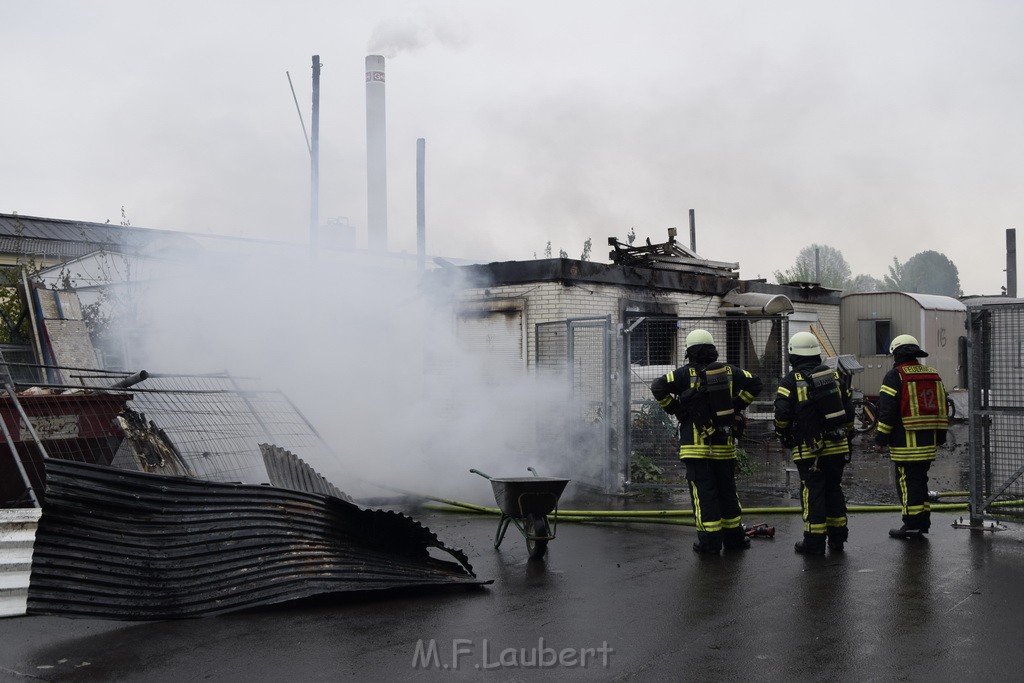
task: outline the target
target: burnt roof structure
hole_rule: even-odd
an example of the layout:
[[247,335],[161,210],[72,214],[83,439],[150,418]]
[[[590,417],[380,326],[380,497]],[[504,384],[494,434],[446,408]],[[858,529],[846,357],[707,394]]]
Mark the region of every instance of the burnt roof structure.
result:
[[669,240],[661,244],[652,244],[648,237],[644,246],[634,246],[619,241],[613,237],[608,237],[608,244],[614,248],[608,256],[614,264],[643,267],[655,270],[665,270],[713,275],[738,279],[739,264],[735,262],[722,262],[703,259],[693,251],[678,243],[675,238],[676,232],[674,228],[669,230]]

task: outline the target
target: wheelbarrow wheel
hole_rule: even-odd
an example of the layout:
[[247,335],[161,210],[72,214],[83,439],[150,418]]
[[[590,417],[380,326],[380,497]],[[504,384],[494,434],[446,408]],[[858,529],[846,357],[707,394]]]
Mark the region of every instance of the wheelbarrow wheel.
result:
[[545,515],[539,515],[529,514],[525,520],[525,526],[527,533],[527,546],[529,558],[537,560],[543,558],[547,550],[548,540],[546,537],[550,536],[550,528],[548,520]]

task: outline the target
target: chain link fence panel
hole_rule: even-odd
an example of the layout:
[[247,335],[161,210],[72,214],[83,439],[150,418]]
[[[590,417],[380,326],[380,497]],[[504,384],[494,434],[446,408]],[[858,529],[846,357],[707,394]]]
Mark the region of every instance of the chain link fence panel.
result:
[[972,306],[968,307],[968,368],[970,479],[970,491],[972,523],[979,523],[986,518],[1024,519],[1024,452],[1020,446],[1024,441],[1024,313],[1024,305],[1017,303]]

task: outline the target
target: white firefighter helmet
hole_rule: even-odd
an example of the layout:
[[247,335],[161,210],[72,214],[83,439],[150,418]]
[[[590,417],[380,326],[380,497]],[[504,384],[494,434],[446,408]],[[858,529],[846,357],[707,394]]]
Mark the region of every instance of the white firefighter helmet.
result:
[[894,338],[891,343],[889,348],[890,354],[895,354],[901,347],[905,347],[899,352],[903,355],[908,355],[916,357],[926,357],[929,355],[921,349],[918,341],[914,336],[907,334],[902,334]]
[[817,339],[811,332],[798,332],[790,338],[788,349],[790,355],[795,356],[819,356],[821,353],[821,348]]
[[705,344],[713,345],[714,341],[712,335],[706,330],[697,328],[689,333],[686,338],[686,348],[689,349],[694,346]]

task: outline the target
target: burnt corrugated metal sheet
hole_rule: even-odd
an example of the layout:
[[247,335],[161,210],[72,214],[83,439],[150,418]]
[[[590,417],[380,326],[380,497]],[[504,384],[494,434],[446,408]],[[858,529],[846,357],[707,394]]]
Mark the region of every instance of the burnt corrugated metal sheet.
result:
[[[219,483],[125,471],[94,465],[48,459],[46,463],[46,501],[37,533],[28,602],[28,614],[55,614],[124,619],[180,618],[216,614],[323,594],[417,586],[480,585],[464,553],[444,546],[430,530],[401,513],[365,509],[336,498],[266,486]],[[442,560],[428,554],[431,547],[450,553],[458,562]]]
[[270,444],[259,444],[271,485],[278,487],[336,497],[352,502],[351,498],[327,480],[301,458],[286,449]]
[[0,617],[24,615],[27,609],[27,599],[35,535],[41,511],[39,508],[18,508],[16,509],[0,509]]

